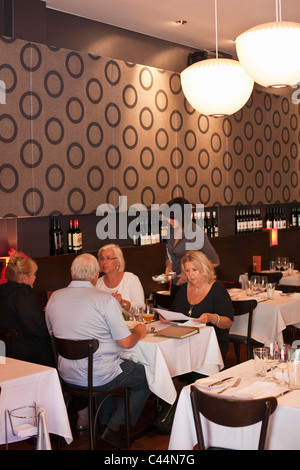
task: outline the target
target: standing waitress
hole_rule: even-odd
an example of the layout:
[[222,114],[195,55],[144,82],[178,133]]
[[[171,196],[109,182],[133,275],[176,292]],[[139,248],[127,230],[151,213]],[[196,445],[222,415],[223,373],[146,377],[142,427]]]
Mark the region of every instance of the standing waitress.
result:
[[[166,273],[172,271],[176,273],[173,279],[171,289],[171,298],[173,299],[179,287],[182,283],[181,272],[181,261],[187,250],[191,249],[195,250],[199,250],[204,253],[211,263],[213,268],[217,267],[220,263],[219,258],[203,229],[191,221],[191,205],[188,200],[178,196],[167,203],[170,210],[168,215],[170,227],[170,234],[167,243]],[[193,248],[190,248],[186,245],[193,243]],[[192,231],[195,235],[191,239],[191,233]]]

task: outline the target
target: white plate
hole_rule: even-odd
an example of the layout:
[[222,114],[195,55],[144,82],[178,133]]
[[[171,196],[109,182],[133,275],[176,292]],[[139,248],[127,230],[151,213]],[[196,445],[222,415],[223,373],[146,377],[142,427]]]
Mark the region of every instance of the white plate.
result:
[[155,293],[162,295],[168,295],[169,296],[170,295],[170,291],[158,291]]
[[170,274],[163,274],[152,276],[152,278],[155,282],[162,283],[166,283],[171,281],[173,276],[173,273],[168,273]]
[[232,289],[228,289],[229,294],[237,294],[241,293],[242,289],[234,288],[230,288]]

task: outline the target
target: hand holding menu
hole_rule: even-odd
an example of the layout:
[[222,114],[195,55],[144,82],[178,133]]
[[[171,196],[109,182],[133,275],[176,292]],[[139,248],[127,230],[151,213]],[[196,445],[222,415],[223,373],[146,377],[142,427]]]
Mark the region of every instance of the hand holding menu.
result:
[[171,321],[176,321],[180,320],[189,321],[190,318],[183,314],[178,312],[174,312],[162,309],[155,309],[155,311],[165,319]]

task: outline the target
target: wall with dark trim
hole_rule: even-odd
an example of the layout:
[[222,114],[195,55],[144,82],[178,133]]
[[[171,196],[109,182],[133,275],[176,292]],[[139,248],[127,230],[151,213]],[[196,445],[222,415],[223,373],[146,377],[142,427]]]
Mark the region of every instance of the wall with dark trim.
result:
[[0,42],[1,65],[0,78],[6,85],[6,103],[1,105],[0,129],[1,147],[0,190],[0,216],[46,216],[50,214],[85,214],[94,212],[99,204],[108,203],[118,207],[120,195],[127,196],[128,205],[141,202],[147,206],[156,203],[163,203],[176,196],[183,196],[195,203],[201,202],[207,206],[218,205],[289,203],[299,198],[299,107],[286,98],[255,90],[244,108],[232,116],[224,118],[209,118],[196,112],[187,102],[181,90],[180,74],[136,64],[26,41],[2,38]]

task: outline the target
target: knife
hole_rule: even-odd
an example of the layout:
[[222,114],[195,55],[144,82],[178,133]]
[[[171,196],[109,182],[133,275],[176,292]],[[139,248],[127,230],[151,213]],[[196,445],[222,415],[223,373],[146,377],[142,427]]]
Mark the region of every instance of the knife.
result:
[[223,379],[213,383],[214,384],[210,384],[209,387],[210,387],[221,384],[226,381],[231,379],[234,377],[227,377]]
[[293,391],[289,389],[290,390],[287,390],[275,396],[275,398],[277,398],[283,396],[288,393]]

